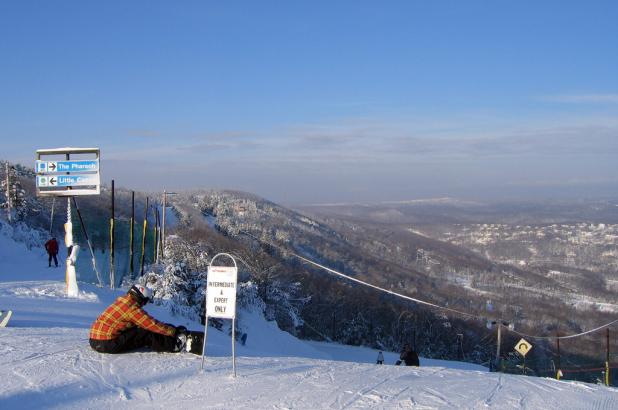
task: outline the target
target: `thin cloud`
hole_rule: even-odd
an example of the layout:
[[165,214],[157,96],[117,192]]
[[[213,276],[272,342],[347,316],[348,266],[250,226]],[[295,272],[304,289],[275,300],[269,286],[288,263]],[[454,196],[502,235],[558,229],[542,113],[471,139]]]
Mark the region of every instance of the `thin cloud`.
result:
[[618,103],[618,94],[583,94],[579,95],[553,95],[543,96],[539,98],[544,101],[563,103],[583,104],[590,103],[607,103],[614,104]]
[[131,137],[154,138],[158,138],[163,136],[161,132],[155,130],[145,129],[130,129],[129,131],[128,129],[128,135]]
[[440,138],[424,137],[398,138],[392,141],[385,148],[393,154],[419,155],[438,158],[459,157],[493,157],[543,155],[548,156],[571,155],[618,155],[618,128],[610,129],[602,127],[567,127],[563,128],[533,130],[516,134],[492,135],[470,138]]
[[197,144],[182,146],[175,147],[176,150],[197,153],[202,153],[207,152],[227,150],[235,148],[234,144],[212,143],[200,143]]
[[217,141],[217,142],[235,140],[250,140],[256,138],[253,136],[251,136],[252,133],[241,131],[225,131],[223,132],[206,132],[194,134],[189,136],[190,139],[200,140]]
[[618,184],[618,178],[596,177],[592,177],[584,178],[580,177],[581,178],[553,179],[531,179],[506,182],[505,185],[512,186],[548,187],[555,186],[563,186],[567,187],[572,186],[607,185],[614,185]]

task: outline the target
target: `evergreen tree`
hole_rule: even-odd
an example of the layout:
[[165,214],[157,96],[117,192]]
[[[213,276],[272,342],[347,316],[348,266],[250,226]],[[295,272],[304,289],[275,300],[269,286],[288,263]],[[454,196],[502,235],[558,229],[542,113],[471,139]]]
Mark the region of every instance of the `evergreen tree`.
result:
[[20,165],[12,165],[6,162],[2,165],[0,185],[0,208],[6,210],[10,209],[10,218],[13,222],[24,221],[29,214],[38,214],[41,209],[41,205],[34,196],[28,196],[23,186],[22,181],[23,178],[31,178],[35,177],[32,171]]

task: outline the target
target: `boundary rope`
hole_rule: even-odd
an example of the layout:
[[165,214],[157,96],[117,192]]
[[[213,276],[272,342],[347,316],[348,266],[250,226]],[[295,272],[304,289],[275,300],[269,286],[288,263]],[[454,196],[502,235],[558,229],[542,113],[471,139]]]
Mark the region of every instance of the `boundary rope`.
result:
[[508,330],[519,335],[523,337],[538,339],[552,340],[561,339],[569,339],[577,337],[596,332],[612,325],[618,322],[618,318],[616,320],[587,331],[576,334],[569,335],[563,336],[537,336],[525,334],[514,330]]

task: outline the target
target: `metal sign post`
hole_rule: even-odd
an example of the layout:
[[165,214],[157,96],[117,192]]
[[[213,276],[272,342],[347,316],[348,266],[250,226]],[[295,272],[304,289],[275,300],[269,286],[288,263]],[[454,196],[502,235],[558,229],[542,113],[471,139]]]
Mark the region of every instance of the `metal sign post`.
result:
[[[100,179],[99,164],[100,150],[96,148],[60,148],[56,149],[42,149],[36,151],[36,196],[67,197],[67,221],[65,225],[65,244],[67,248],[66,271],[66,289],[68,297],[78,297],[79,290],[76,279],[76,260],[78,255],[79,247],[73,240],[71,206],[71,198],[82,195],[98,195],[100,191]],[[94,263],[94,254],[93,256],[93,265],[98,278],[98,272]],[[80,159],[71,159],[71,155],[77,155]],[[84,155],[90,158],[84,159]]]
[[[237,285],[237,265],[235,260],[230,254],[224,253],[220,253],[214,256],[208,269],[207,283],[205,303],[205,326],[201,370],[203,370],[207,339],[208,321],[208,317],[227,319],[232,319],[232,347],[233,369],[233,376],[236,377],[235,342],[236,291]],[[214,266],[215,259],[220,256],[226,256],[231,259],[234,265],[233,267],[218,266]]]

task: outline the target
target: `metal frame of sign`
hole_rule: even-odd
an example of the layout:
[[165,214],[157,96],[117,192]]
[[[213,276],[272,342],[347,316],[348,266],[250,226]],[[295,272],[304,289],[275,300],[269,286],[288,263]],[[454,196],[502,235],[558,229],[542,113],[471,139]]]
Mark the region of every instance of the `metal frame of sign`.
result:
[[[71,161],[71,155],[78,155],[81,157],[72,161],[76,163],[96,161],[96,170],[76,170],[70,171],[66,170],[60,171],[56,169],[52,171],[47,170],[42,172],[37,165],[36,175],[36,196],[52,196],[67,197],[87,195],[96,195],[100,194],[100,148],[76,148],[66,147],[68,148],[46,149],[41,149],[36,151],[36,156],[37,164],[41,161],[46,161],[41,157],[65,155],[65,160],[49,160],[46,162],[60,162]],[[60,185],[49,185],[46,180],[56,178],[64,178],[73,182]],[[82,155],[94,154],[95,158],[83,158]]]
[[[205,327],[203,345],[202,353],[201,370],[203,370],[205,357],[207,340],[208,324],[208,309],[207,305],[208,297],[208,279],[207,283],[205,299]],[[232,348],[233,370],[233,377],[236,377],[236,368],[235,345],[235,329],[236,303],[236,299],[234,302],[234,314],[232,318]],[[212,258],[209,268],[214,266],[214,262],[218,256],[226,256],[231,259],[233,263],[236,270],[235,287],[234,292],[238,291],[237,290],[237,270],[238,270],[236,262],[233,256],[227,253],[219,253]],[[216,317],[215,315],[210,317]]]

